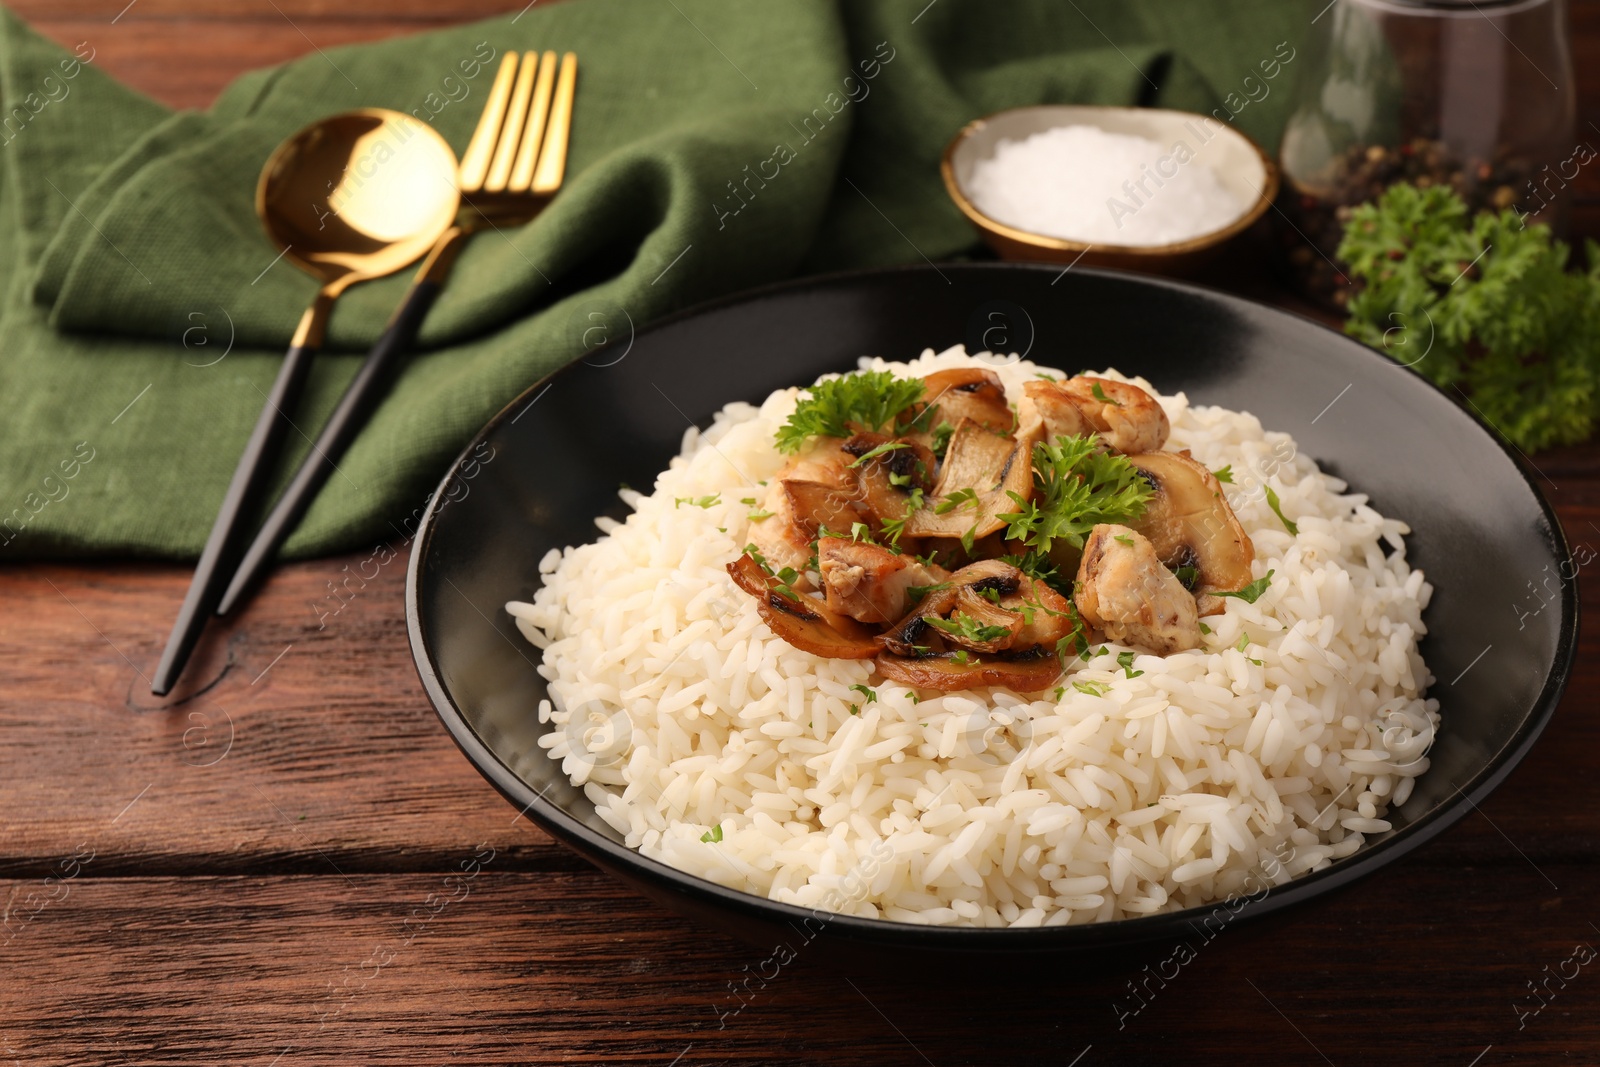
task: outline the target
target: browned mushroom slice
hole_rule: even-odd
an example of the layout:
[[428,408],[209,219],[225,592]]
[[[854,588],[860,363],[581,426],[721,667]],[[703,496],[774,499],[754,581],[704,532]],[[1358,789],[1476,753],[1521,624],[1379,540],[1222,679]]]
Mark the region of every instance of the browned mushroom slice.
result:
[[879,545],[842,538],[824,538],[818,541],[819,570],[828,605],[833,610],[865,623],[887,625],[903,617],[909,607],[910,589],[934,587],[946,579],[947,573],[941,568],[925,566],[912,556],[894,553]]
[[947,647],[942,632],[928,624],[930,618],[945,618],[957,602],[957,593],[953,585],[941,583],[942,587],[929,592],[924,598],[911,606],[904,618],[874,640],[889,652],[904,657],[921,657],[944,651]]
[[910,408],[905,416],[919,432],[915,436],[924,444],[930,444],[935,431],[941,423],[948,423],[953,429],[964,417],[995,433],[1010,433],[1016,423],[1001,380],[993,370],[982,367],[964,367],[935,372],[923,378],[925,403]]
[[[909,439],[897,439],[881,433],[858,433],[841,444],[840,449],[849,459],[848,471],[856,490],[856,498],[859,508],[867,512],[874,534],[881,532],[884,521],[903,519],[914,489],[926,493],[933,488],[936,462],[932,452],[926,446]],[[848,533],[850,526],[837,527],[830,525],[829,529]]]
[[1108,448],[1130,454],[1159,451],[1170,434],[1170,423],[1158,401],[1139,387],[1107,379],[1079,376],[1064,381],[1032,380],[1024,384],[1025,401],[1018,406],[1023,425],[1035,418],[1042,422],[1047,438],[1097,433]]
[[1226,603],[1211,593],[1237,591],[1252,582],[1253,545],[1231,509],[1215,476],[1186,452],[1160,452],[1129,456],[1130,461],[1142,470],[1154,490],[1143,514],[1130,525],[1152,543],[1156,556],[1193,592],[1201,617],[1223,612]]
[[980,655],[966,654],[942,654],[916,658],[906,658],[886,652],[877,658],[876,665],[879,672],[889,679],[912,687],[950,692],[985,686],[1000,686],[1020,692],[1036,692],[1054,685],[1062,673],[1060,661],[1052,651],[1039,649],[1021,654]]
[[1110,640],[1143,648],[1163,655],[1195,648],[1201,644],[1195,600],[1160,560],[1149,540],[1128,527],[1106,523],[1094,527],[1087,542],[1078,574],[1077,608],[1086,622],[1103,630]]
[[822,602],[802,594],[792,596],[778,588],[779,583],[765,572],[753,557],[747,554],[727,565],[728,572],[739,587],[755,596],[759,613],[772,631],[796,648],[824,658],[863,659],[874,657],[881,649],[872,639],[872,632],[854,620],[835,612]]
[[1006,523],[997,516],[1017,510],[1016,497],[1030,500],[1033,492],[1032,451],[1039,438],[1037,432],[1020,434],[1016,437],[1000,437],[970,419],[962,419],[951,438],[934,496],[906,522],[905,532],[910,536],[977,539],[1006,528]]

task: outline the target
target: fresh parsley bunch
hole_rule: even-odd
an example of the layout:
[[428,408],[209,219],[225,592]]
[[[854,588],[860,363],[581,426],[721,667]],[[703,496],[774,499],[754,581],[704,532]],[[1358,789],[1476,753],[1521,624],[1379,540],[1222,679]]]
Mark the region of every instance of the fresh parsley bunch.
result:
[[1350,303],[1346,332],[1410,367],[1444,388],[1458,391],[1498,433],[1527,452],[1586,439],[1593,431],[1600,406],[1600,245],[1588,242],[1588,273],[1567,272],[1569,249],[1542,224],[1528,226],[1514,210],[1470,216],[1464,202],[1448,187],[1417,188],[1404,183],[1391,186],[1378,200],[1355,209],[1337,253],[1365,287]]

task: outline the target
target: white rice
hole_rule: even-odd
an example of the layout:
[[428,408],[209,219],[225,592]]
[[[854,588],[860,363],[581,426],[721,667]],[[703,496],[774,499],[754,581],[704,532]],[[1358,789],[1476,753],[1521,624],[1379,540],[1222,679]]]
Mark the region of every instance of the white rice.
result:
[[[1391,827],[1384,817],[1426,769],[1439,713],[1423,692],[1432,679],[1417,650],[1431,588],[1405,561],[1404,523],[1383,517],[1250,414],[1190,405],[1183,394],[1159,397],[1173,425],[1168,449],[1187,449],[1210,469],[1232,466],[1229,500],[1256,547],[1255,577],[1276,573],[1255,605],[1230,597],[1201,649],[1162,658],[1136,651],[1131,679],[1115,662],[1124,645],[1072,667],[1060,696],[987,689],[922,696],[876,675],[870,661],[822,660],[775,637],[723,569],[747,541],[749,504],[786,462],[771,443],[799,394],[787,388],[757,407],[731,403],[704,433],[693,429],[650,495],[621,491],[633,513],[621,525],[601,518],[599,541],[546,555],[535,602],[507,604],[522,633],[540,649],[551,695],[537,714],[557,727],[539,741],[632,848],[713,882],[809,908],[913,923],[994,926],[1081,924],[1191,907],[1283,882],[1348,855]],[[954,349],[906,363],[861,362],[906,376],[980,363],[994,368],[1014,399],[1041,367]],[[1270,485],[1299,534],[1291,536],[1265,500]],[[1104,682],[1104,697],[1074,689],[1073,682]]]

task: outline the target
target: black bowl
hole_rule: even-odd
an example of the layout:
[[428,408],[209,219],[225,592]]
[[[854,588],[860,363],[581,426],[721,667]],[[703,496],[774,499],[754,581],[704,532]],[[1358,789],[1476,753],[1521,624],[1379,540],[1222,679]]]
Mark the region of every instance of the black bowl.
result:
[[[596,353],[533,387],[486,426],[441,484],[422,522],[408,571],[407,616],[415,662],[440,717],[470,761],[512,804],[585,857],[666,905],[763,946],[805,940],[811,957],[843,962],[916,956],[928,962],[1001,954],[1011,961],[1176,937],[1214,916],[1259,915],[1316,897],[1394,861],[1457,821],[1509,774],[1549,720],[1569,673],[1576,642],[1575,583],[1562,582],[1560,608],[1518,618],[1530,578],[1572,571],[1569,550],[1554,514],[1512,455],[1446,394],[1376,352],[1310,321],[1201,288],[1122,273],[991,264],[856,273],[773,287],[678,315]],[[1435,675],[1443,722],[1426,773],[1391,819],[1395,827],[1326,869],[1227,905],[1085,926],[1023,930],[928,927],[811,912],[711,884],[629,850],[538,746],[539,652],[523,640],[501,607],[507,599],[530,600],[539,582],[537,563],[549,549],[594,540],[596,515],[624,516],[618,483],[648,487],[678,449],[683,432],[734,399],[760,403],[771,391],[851,368],[864,353],[903,360],[960,342],[976,350],[1011,351],[1068,371],[1109,364],[1205,403],[1252,411],[1270,428],[1288,431],[1321,466],[1370,496],[1377,510],[1411,524],[1410,557],[1435,586],[1423,652]]]

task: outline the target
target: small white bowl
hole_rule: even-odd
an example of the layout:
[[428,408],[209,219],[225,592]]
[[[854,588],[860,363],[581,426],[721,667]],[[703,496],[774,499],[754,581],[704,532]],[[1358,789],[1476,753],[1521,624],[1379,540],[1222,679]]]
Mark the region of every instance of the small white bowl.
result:
[[[1275,200],[1279,183],[1277,167],[1251,138],[1211,117],[1168,109],[1062,105],[1038,105],[1003,111],[971,122],[956,135],[944,152],[940,168],[947,191],[960,210],[980,229],[986,241],[1002,259],[1118,267],[1165,274],[1191,274],[1254,224]],[[1226,226],[1194,238],[1162,245],[1119,245],[1080,241],[1033,233],[993,219],[975,206],[968,192],[976,164],[993,156],[1001,141],[1018,141],[1051,128],[1085,124],[1108,132],[1143,137],[1169,147],[1183,142],[1192,153],[1205,146],[1206,164],[1214,170],[1220,183],[1250,208]]]

